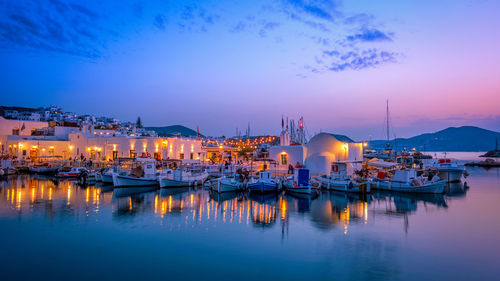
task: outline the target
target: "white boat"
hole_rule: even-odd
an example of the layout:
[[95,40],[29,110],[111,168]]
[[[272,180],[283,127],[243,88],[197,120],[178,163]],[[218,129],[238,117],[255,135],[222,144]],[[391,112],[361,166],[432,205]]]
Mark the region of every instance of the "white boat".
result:
[[383,172],[379,172],[379,174],[373,182],[372,188],[377,189],[391,191],[403,192],[420,193],[434,193],[439,194],[444,193],[446,185],[447,180],[441,180],[438,176],[434,176],[431,180],[423,177],[417,177],[416,169],[400,169],[395,171],[393,178],[384,178]]
[[359,163],[340,161],[338,162],[333,162],[331,166],[331,170],[330,175],[324,175],[313,178],[310,182],[317,182],[319,187],[324,188],[330,190],[346,192],[363,193],[369,193],[371,189],[371,182],[366,178],[361,178],[357,176],[354,172],[354,165]]
[[288,178],[281,182],[285,189],[286,187],[287,192],[310,195],[315,196],[319,194],[319,189],[310,183],[310,174],[308,169],[304,168],[299,168],[294,171],[294,174],[292,178]]
[[206,172],[198,173],[194,173],[187,171],[183,171],[183,169],[175,169],[177,170],[172,170],[165,174],[158,177],[159,184],[161,188],[175,187],[190,186],[201,184],[208,178],[209,174]]
[[30,167],[30,172],[40,174],[50,174],[55,173],[58,171],[58,167],[47,163],[42,163],[44,164],[37,164]]
[[433,166],[434,169],[435,167],[438,171],[438,176],[442,179],[446,180],[449,182],[460,182],[465,172],[465,167],[455,162],[451,162],[451,160],[446,158],[442,159],[439,159]]
[[246,187],[246,183],[239,181],[239,179],[235,177],[222,177],[224,178],[219,178],[215,185],[212,186],[212,190],[220,193],[227,192],[243,191]]
[[127,175],[125,172],[112,174],[113,180],[113,185],[116,187],[135,187],[154,186],[158,185],[158,180],[156,174],[156,160],[151,158],[137,158],[138,167],[132,170]]
[[115,166],[113,167],[106,167],[100,174],[101,179],[104,184],[113,184],[113,179],[112,174],[115,173],[119,173],[119,167]]
[[79,177],[82,173],[87,171],[86,168],[82,167],[74,167],[67,171],[61,171],[56,174],[56,177],[63,178],[74,178]]
[[279,191],[279,183],[277,179],[273,179],[270,172],[268,171],[262,171],[258,173],[260,174],[258,179],[251,179],[248,184],[248,189],[252,192],[266,193],[269,192],[275,192]]

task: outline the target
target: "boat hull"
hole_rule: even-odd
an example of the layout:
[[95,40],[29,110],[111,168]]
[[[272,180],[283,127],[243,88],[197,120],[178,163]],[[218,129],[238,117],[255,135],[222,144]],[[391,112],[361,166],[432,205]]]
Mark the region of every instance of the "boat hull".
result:
[[103,183],[108,184],[113,184],[113,179],[112,175],[102,174],[101,177]]
[[253,183],[249,183],[248,186],[249,191],[253,192],[262,193],[267,193],[276,192],[278,191],[278,187],[277,184],[262,182],[257,182]]
[[444,193],[446,185],[446,180],[442,180],[435,182],[426,184],[419,186],[412,186],[408,184],[402,183],[398,183],[386,181],[382,181],[376,182],[373,187],[375,189],[382,190],[399,192],[418,193],[429,193],[440,194]]
[[321,183],[320,186],[328,190],[357,193],[371,193],[371,183],[367,181],[359,182],[354,181],[350,180],[340,180],[325,178],[316,179]]
[[462,177],[464,173],[464,170],[460,169],[439,169],[438,174],[439,178],[446,180],[449,182],[460,182]]
[[185,187],[190,185],[190,183],[189,182],[179,181],[174,180],[165,178],[160,178],[159,180],[159,184],[161,188],[178,187]]
[[152,186],[156,186],[158,185],[158,181],[154,178],[139,178],[131,176],[123,175],[113,174],[113,185],[116,187],[137,187]]

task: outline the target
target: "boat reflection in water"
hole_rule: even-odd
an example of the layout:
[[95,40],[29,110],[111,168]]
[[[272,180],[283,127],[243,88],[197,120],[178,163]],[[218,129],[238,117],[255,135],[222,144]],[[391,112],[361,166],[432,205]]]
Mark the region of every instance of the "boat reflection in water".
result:
[[408,216],[417,211],[420,205],[425,206],[425,211],[431,206],[440,209],[448,208],[447,200],[464,196],[468,189],[467,184],[459,183],[449,184],[446,195],[375,192],[367,196],[331,191],[323,191],[318,198],[305,197],[304,198],[275,193],[263,194],[237,192],[220,194],[201,188],[186,187],[162,189],[147,188],[146,192],[131,192],[122,188],[114,189],[109,186],[95,185],[82,187],[71,181],[54,182],[48,178],[37,176],[24,175],[10,178],[1,182],[0,197],[0,214],[12,216],[17,215],[23,217],[35,212],[41,212],[52,218],[59,216],[78,215],[92,216],[106,214],[112,214],[113,219],[142,216],[148,223],[156,223],[155,218],[163,219],[170,216],[181,216],[183,225],[223,223],[231,223],[246,224],[267,229],[275,227],[278,220],[284,232],[296,217],[308,218],[314,227],[325,230],[341,226],[346,234],[351,224],[367,224],[377,216],[404,217],[406,227],[408,223]]

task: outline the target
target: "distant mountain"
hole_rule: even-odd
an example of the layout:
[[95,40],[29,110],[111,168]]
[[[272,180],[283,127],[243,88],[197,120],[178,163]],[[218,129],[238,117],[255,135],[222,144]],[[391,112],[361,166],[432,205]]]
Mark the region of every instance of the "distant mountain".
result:
[[[181,125],[171,125],[173,126],[155,127],[145,127],[146,130],[152,130],[156,132],[159,136],[169,136],[180,135],[186,137],[194,137],[198,136],[196,131]],[[204,136],[200,134],[201,137],[205,137]]]
[[[500,133],[472,126],[465,126],[461,127],[452,127],[433,133],[428,133],[409,138],[399,138],[389,141],[393,149],[401,150],[405,147],[408,151],[414,148],[419,151],[488,151],[494,148],[495,146],[496,139],[500,139]],[[384,148],[387,142],[386,140],[374,140],[369,142],[371,148],[376,149],[380,149]]]

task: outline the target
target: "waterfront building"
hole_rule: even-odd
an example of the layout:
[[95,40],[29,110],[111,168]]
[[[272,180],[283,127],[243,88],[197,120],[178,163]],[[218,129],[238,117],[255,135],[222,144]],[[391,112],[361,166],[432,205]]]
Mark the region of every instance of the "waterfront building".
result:
[[312,174],[328,174],[330,171],[331,163],[337,161],[363,161],[363,144],[355,142],[344,136],[337,135],[326,133],[320,133],[311,138],[307,144],[290,144],[289,135],[286,130],[283,130],[284,126],[282,122],[282,132],[280,136],[280,146],[273,146],[269,148],[269,158],[276,161],[280,170],[287,170],[289,165],[296,166],[297,164],[302,165],[309,169]]
[[202,148],[201,139],[177,137],[168,137],[164,138],[149,134],[126,134],[113,130],[95,130],[93,125],[89,123],[80,126],[70,122],[41,122],[10,120],[0,117],[0,155],[21,159],[33,159],[43,157],[52,157],[62,159],[71,159],[83,157],[87,159],[98,160],[113,160],[119,158],[134,158],[138,156],[153,157],[158,160],[165,159],[180,159],[187,162],[192,161],[205,161],[207,152]]

